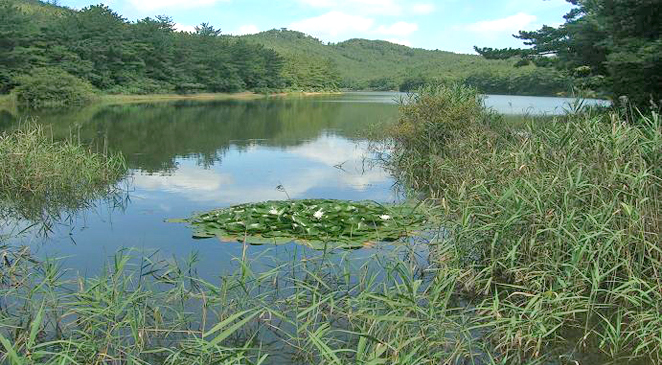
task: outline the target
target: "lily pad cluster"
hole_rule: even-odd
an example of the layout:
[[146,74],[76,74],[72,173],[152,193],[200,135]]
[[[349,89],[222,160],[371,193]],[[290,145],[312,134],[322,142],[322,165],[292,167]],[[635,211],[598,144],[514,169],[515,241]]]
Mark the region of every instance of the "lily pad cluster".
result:
[[344,247],[362,247],[376,242],[393,241],[410,234],[422,226],[425,221],[424,215],[417,213],[415,207],[406,205],[383,205],[372,201],[316,200],[299,200],[271,201],[233,206],[228,208],[210,211],[185,220],[193,229],[195,238],[207,238],[218,237],[225,241],[235,240],[252,244],[273,244],[286,243],[294,241],[321,249],[330,245]]

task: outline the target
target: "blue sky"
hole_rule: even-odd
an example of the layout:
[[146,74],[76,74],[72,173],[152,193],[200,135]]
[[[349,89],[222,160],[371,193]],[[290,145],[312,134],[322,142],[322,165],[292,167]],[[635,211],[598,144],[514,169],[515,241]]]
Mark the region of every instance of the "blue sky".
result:
[[[563,22],[562,16],[572,7],[564,0],[105,0],[105,4],[131,20],[157,15],[170,15],[182,30],[190,30],[197,24],[208,22],[221,29],[224,33],[243,34],[283,27],[302,31],[327,42],[337,42],[352,38],[382,39],[414,47],[444,50],[463,53],[473,53],[473,45],[497,47],[520,46],[520,42],[511,36],[520,29],[533,30],[544,24],[557,25]],[[75,8],[80,8],[100,1],[74,0],[60,0],[60,4]]]

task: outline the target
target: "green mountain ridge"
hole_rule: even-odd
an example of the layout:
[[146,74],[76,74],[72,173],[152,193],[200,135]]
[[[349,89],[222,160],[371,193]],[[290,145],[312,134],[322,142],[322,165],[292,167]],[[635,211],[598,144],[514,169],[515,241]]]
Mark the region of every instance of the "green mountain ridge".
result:
[[[301,32],[284,29],[275,29],[264,32],[237,37],[244,40],[262,45],[290,58],[313,58],[330,61],[336,68],[340,78],[342,87],[354,89],[377,89],[386,90],[411,88],[425,82],[468,82],[486,91],[495,91],[534,94],[540,89],[545,94],[567,91],[568,79],[553,70],[538,68],[534,66],[515,67],[516,60],[488,60],[478,55],[461,54],[445,51],[414,48],[381,40],[372,40],[356,38],[337,43],[326,43]],[[521,87],[528,84],[529,89]]]
[[[14,37],[24,33],[7,52],[15,52],[4,62],[10,65],[4,71],[0,66],[0,84],[5,83],[4,90],[11,90],[17,76],[33,67],[57,67],[91,83],[105,93],[148,93],[184,90],[215,92],[282,90],[323,91],[343,89],[360,90],[412,90],[426,84],[459,82],[474,86],[485,93],[536,95],[551,95],[567,92],[571,85],[571,79],[558,71],[534,66],[515,67],[516,60],[488,60],[478,55],[460,54],[445,51],[414,48],[381,40],[372,40],[356,38],[337,43],[326,43],[304,33],[283,28],[242,36],[224,35],[205,23],[197,34],[175,32],[172,18],[160,17],[129,21],[105,7],[95,6],[77,10],[37,0],[0,0],[0,4],[10,4],[24,12],[22,29],[10,24],[0,25],[0,33]],[[117,33],[93,27],[100,22],[107,22]],[[81,39],[80,26],[85,26],[88,34]],[[54,59],[53,50],[64,53]],[[92,37],[96,41],[90,42],[85,37]]]

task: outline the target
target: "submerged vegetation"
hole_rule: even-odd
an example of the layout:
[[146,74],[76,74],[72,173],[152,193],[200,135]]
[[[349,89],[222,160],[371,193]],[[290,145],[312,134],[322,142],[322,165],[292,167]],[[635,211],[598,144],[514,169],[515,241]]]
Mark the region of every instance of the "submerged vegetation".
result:
[[194,228],[194,237],[199,238],[217,237],[222,239],[254,244],[275,244],[296,241],[317,249],[323,249],[330,247],[358,248],[384,241],[394,241],[405,236],[413,234],[425,224],[425,216],[417,212],[416,207],[403,205],[395,206],[386,206],[373,202],[360,202],[333,200],[308,200],[273,201],[235,206],[198,215],[185,221]]
[[6,132],[0,135],[0,211],[3,215],[3,220],[10,216],[35,221],[49,221],[48,217],[57,216],[63,211],[75,211],[85,207],[93,200],[106,196],[126,173],[126,166],[122,155],[107,153],[95,153],[80,144],[70,140],[55,142],[49,134],[41,127],[27,124],[12,132]]

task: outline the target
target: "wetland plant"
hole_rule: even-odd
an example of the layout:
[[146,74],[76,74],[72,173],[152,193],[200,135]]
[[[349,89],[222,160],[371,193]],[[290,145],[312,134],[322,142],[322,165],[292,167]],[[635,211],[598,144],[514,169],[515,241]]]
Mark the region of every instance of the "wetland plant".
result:
[[442,208],[452,253],[438,258],[465,271],[463,289],[474,296],[477,310],[493,344],[509,364],[557,357],[554,349],[571,347],[578,352],[603,354],[614,364],[631,362],[654,363],[662,362],[662,239],[660,235],[662,226],[662,124],[658,114],[640,115],[636,121],[624,121],[615,113],[581,113],[514,126],[481,107],[476,91],[462,87],[441,87],[424,90],[411,102],[402,105],[401,120],[390,132],[388,165],[403,185],[416,191],[423,191]]
[[97,153],[82,145],[70,140],[56,141],[39,125],[25,125],[13,131],[0,134],[0,210],[6,218],[11,217],[33,221],[46,222],[64,212],[71,212],[87,207],[94,200],[107,196],[116,189],[116,184],[125,176],[127,171],[124,159],[120,154]]
[[425,215],[417,211],[418,206],[400,205],[385,205],[368,201],[352,201],[317,199],[273,201],[240,205],[200,214],[183,221],[193,227],[195,238],[206,238],[217,237],[224,240],[244,242],[251,244],[279,244],[295,241],[317,249],[323,249],[329,245],[333,247],[357,248],[383,241],[394,241],[402,237],[410,235],[423,228],[426,219]]

